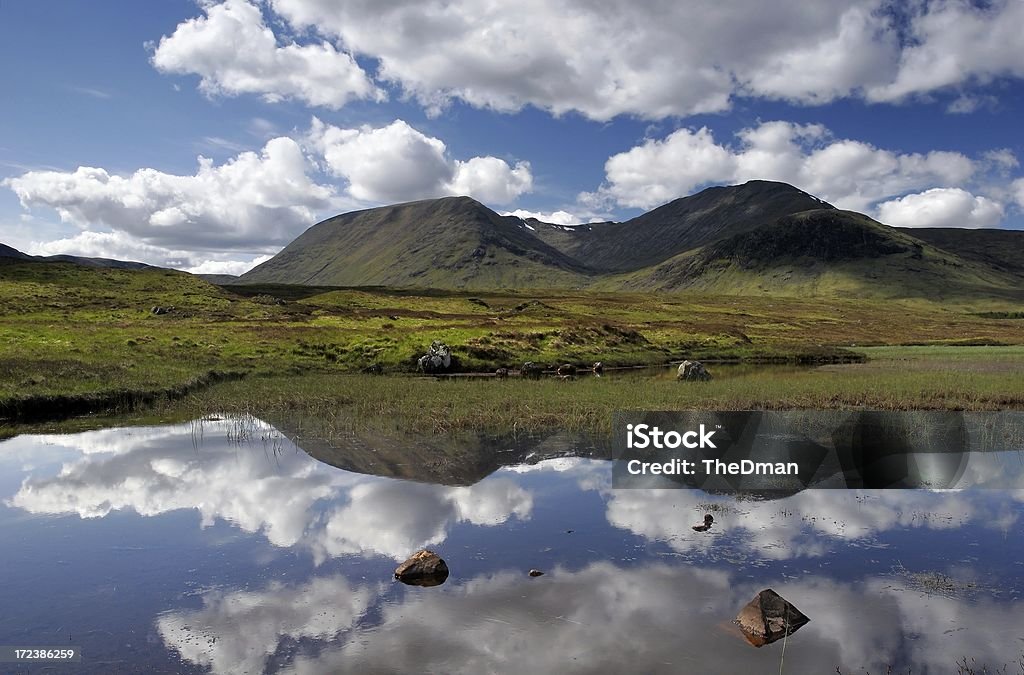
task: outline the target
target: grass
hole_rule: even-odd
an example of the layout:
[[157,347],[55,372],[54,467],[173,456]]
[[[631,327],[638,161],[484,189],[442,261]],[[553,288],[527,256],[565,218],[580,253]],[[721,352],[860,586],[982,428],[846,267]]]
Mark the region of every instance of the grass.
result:
[[[257,404],[285,409],[339,406],[348,417],[394,419],[434,429],[564,425],[595,430],[614,407],[835,407],[839,406],[992,408],[1020,405],[1020,381],[1002,371],[1024,360],[1024,339],[1018,320],[978,316],[978,308],[956,309],[920,301],[895,302],[670,294],[576,292],[476,292],[264,286],[218,288],[192,276],[172,271],[95,269],[66,264],[10,263],[0,266],[0,418],[58,417],[72,413],[183,398],[180,405],[211,409],[217,401],[241,409]],[[701,387],[616,377],[572,382],[458,382],[353,376],[367,366],[377,365],[388,373],[409,373],[434,338],[449,343],[462,370],[487,371],[524,362],[623,365],[662,364],[681,359],[826,362],[846,360],[866,352],[876,359],[874,369],[856,370],[834,365],[835,372],[724,378]],[[200,386],[244,374],[246,379],[198,392]],[[878,363],[898,364],[898,373],[879,373]],[[174,307],[168,314],[152,314],[153,306]],[[971,344],[1015,346],[965,349]],[[922,344],[915,351],[893,345]]]

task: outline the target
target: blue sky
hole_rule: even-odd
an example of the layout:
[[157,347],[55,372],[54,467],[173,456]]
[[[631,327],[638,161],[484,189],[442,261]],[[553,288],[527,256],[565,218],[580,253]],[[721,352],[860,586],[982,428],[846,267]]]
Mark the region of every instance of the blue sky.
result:
[[838,205],[902,226],[1024,227],[1024,147],[1018,121],[1024,117],[1024,41],[1018,39],[1024,8],[1020,0],[974,4],[949,0],[895,4],[874,0],[763,3],[526,1],[517,3],[295,0],[136,3],[14,2],[0,2],[0,52],[6,101],[0,115],[0,241],[32,253],[67,253],[136,259],[200,271],[238,272],[274,252],[315,221],[342,211],[419,198],[466,193],[502,212],[529,213],[564,223],[625,218],[703,187],[760,178],[786,181]]

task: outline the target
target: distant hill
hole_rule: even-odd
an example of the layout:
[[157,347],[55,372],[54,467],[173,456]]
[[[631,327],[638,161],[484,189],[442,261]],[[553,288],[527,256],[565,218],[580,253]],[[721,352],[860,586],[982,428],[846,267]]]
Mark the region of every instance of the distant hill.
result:
[[15,259],[25,262],[60,262],[76,264],[92,267],[123,269],[147,269],[153,266],[138,262],[101,258],[85,257],[66,255],[40,256],[32,256],[0,243],[0,259]]
[[607,223],[569,228],[556,226],[537,227],[538,236],[596,270],[615,272],[632,271],[653,265],[723,238],[756,230],[772,223],[781,217],[804,211],[834,207],[788,184],[768,181],[756,180],[737,186],[708,188],[695,195],[678,199],[623,223]]
[[376,285],[463,288],[534,287],[580,287],[587,283],[594,270],[536,236],[519,217],[501,216],[469,197],[450,197],[359,211],[334,217],[311,227],[274,257],[241,276],[240,283],[274,283],[352,286]]

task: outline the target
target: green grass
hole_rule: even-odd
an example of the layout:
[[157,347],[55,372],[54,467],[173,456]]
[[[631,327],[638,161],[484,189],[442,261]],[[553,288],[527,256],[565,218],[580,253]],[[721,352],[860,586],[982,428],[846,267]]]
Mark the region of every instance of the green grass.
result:
[[327,440],[350,431],[410,431],[431,434],[445,434],[469,430],[489,433],[566,431],[604,434],[611,430],[612,415],[616,410],[767,409],[920,409],[994,410],[1024,408],[1024,347],[1006,349],[950,348],[906,348],[877,350],[869,363],[812,367],[783,367],[719,368],[716,379],[707,383],[678,383],[670,375],[655,378],[649,373],[617,374],[599,378],[587,377],[567,382],[550,379],[537,381],[468,378],[443,380],[421,377],[378,377],[362,375],[314,375],[250,379],[226,383],[193,394],[161,409],[161,414],[185,418],[227,413],[276,418],[301,418]]
[[[161,391],[180,397],[197,384],[224,374],[248,374],[245,387],[290,387],[308,374],[314,388],[374,364],[391,373],[412,372],[415,360],[435,338],[450,343],[462,369],[484,371],[529,360],[544,364],[604,362],[608,366],[664,363],[685,358],[745,360],[828,360],[846,357],[871,345],[1023,345],[1024,339],[1017,320],[979,316],[971,311],[930,303],[717,296],[702,294],[603,293],[578,291],[526,292],[454,292],[418,290],[305,288],[268,286],[218,288],[190,275],[170,271],[97,269],[65,264],[0,264],[0,417],[32,408],[57,417],[68,400],[92,400],[98,407],[159,399]],[[486,414],[509,419],[526,404],[515,403],[503,414],[501,400],[542,395],[572,408],[573,395],[554,382],[533,383],[453,383],[451,392],[468,392],[467,406],[479,384],[485,402],[494,393],[494,409]],[[799,379],[777,386],[751,381],[745,390],[721,389],[718,382],[703,390],[716,404],[784,400],[795,403],[826,400],[831,384],[816,392]],[[387,386],[419,392],[430,384],[359,379],[358,389],[391,400]],[[610,380],[593,384],[593,404],[603,410],[602,396],[638,398],[640,391],[620,390]],[[664,397],[680,397],[679,390],[664,382]],[[152,306],[174,307],[172,314],[154,315]],[[960,391],[952,375],[942,385]],[[1008,354],[1011,361],[1020,358],[1020,347]],[[939,394],[921,397],[926,405]],[[984,384],[971,374],[971,386]]]

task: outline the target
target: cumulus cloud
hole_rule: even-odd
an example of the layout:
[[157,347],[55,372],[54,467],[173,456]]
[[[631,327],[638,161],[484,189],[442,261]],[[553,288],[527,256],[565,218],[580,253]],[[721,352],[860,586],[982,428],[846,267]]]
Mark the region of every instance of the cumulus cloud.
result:
[[582,223],[581,219],[573,214],[563,210],[558,210],[551,212],[540,212],[521,209],[517,209],[510,212],[503,212],[502,215],[513,216],[523,219],[536,219],[546,223],[567,226]]
[[316,44],[301,45],[294,43],[280,44],[274,33],[265,23],[259,7],[244,0],[228,0],[221,4],[203,4],[205,16],[193,18],[178,25],[173,34],[163,37],[155,47],[151,59],[154,66],[162,72],[200,75],[200,89],[209,95],[255,93],[272,102],[295,97],[311,105],[338,108],[355,99],[384,99],[384,92],[373,83],[351,55],[339,50],[326,40]]
[[317,211],[329,205],[334,194],[332,187],[318,184],[307,174],[308,162],[299,144],[291,138],[281,137],[269,140],[260,152],[243,152],[220,166],[200,155],[195,175],[174,175],[150,168],[139,169],[128,177],[113,175],[103,168],[79,167],[73,171],[31,171],[3,182],[16,193],[23,207],[45,206],[55,208],[63,221],[81,226],[100,225],[131,235],[145,244],[157,246],[217,249],[239,247],[250,249],[286,244],[312,222]]
[[957,188],[935,188],[879,204],[878,213],[881,221],[894,226],[909,227],[950,227],[977,228],[992,227],[999,224],[1004,216],[1004,207],[999,203],[982,196],[976,196],[965,190]]
[[[313,119],[310,129],[299,140],[283,136],[269,139],[260,152],[245,151],[219,165],[201,155],[194,175],[178,175],[143,167],[128,176],[115,175],[100,167],[79,167],[73,171],[30,171],[1,183],[15,192],[24,208],[47,207],[55,209],[61,220],[82,230],[75,234],[44,242],[33,242],[29,252],[42,255],[69,254],[134,260],[202,273],[237,273],[247,271],[296,237],[323,214],[409,200],[464,194],[491,204],[509,203],[532,189],[533,179],[529,162],[511,164],[497,157],[479,156],[465,160],[449,158],[445,142],[418,131],[400,119],[381,127],[341,128]],[[318,181],[318,165],[337,181],[328,185]]]
[[[221,4],[203,3],[204,15],[184,21],[154,49],[153,65],[166,72],[199,74],[204,91],[228,94],[255,92],[272,101],[292,97],[335,108],[352,99],[381,97],[379,84],[391,84],[435,113],[456,98],[475,106],[508,112],[532,105],[559,115],[573,110],[602,121],[623,114],[652,118],[724,111],[738,95],[814,105],[849,97],[888,102],[938,90],[957,89],[962,96],[951,108],[967,113],[981,98],[963,92],[1000,76],[1024,77],[1024,54],[1014,26],[1024,24],[1024,10],[1018,1],[1002,0],[980,7],[962,0],[943,0],[900,7],[881,0],[825,0],[810,4],[796,0],[780,0],[767,9],[763,3],[641,3],[613,0],[597,4],[566,0],[560,2],[476,3],[469,0],[397,0],[389,3],[270,0],[268,10],[282,18],[276,37],[257,6],[244,0],[227,0]],[[353,56],[375,64],[374,83]]]
[[842,208],[865,211],[880,200],[931,186],[963,183],[977,171],[977,163],[961,153],[938,151],[926,153],[900,153],[852,139],[836,139],[821,125],[803,125],[782,121],[770,121],[739,131],[735,144],[718,143],[707,128],[677,130],[663,139],[649,139],[627,151],[612,156],[605,164],[606,183],[595,193],[581,195],[584,202],[609,200],[621,206],[648,208],[691,193],[700,186],[717,183],[764,179],[791,183]]
[[[908,45],[901,53],[898,66],[889,83],[868,88],[867,99],[875,101],[892,101],[949,87],[974,83],[985,84],[999,77],[1024,77],[1024,42],[1020,38],[1020,26],[1024,24],[1024,4],[1016,0],[996,0],[990,3],[974,3],[963,0],[942,0],[934,2],[911,5],[913,14],[907,28],[909,36]],[[979,100],[961,96],[960,100],[967,101],[958,112],[970,112],[978,106],[971,102]]]
[[446,195],[468,195],[489,203],[499,204],[509,202],[533,188],[529,162],[519,162],[513,167],[503,160],[492,156],[474,157],[466,161],[449,159],[444,141],[421,132],[399,119],[384,127],[339,128],[314,118],[308,136],[309,142],[323,158],[328,172],[347,181],[347,192],[356,199],[372,202],[395,202]]

